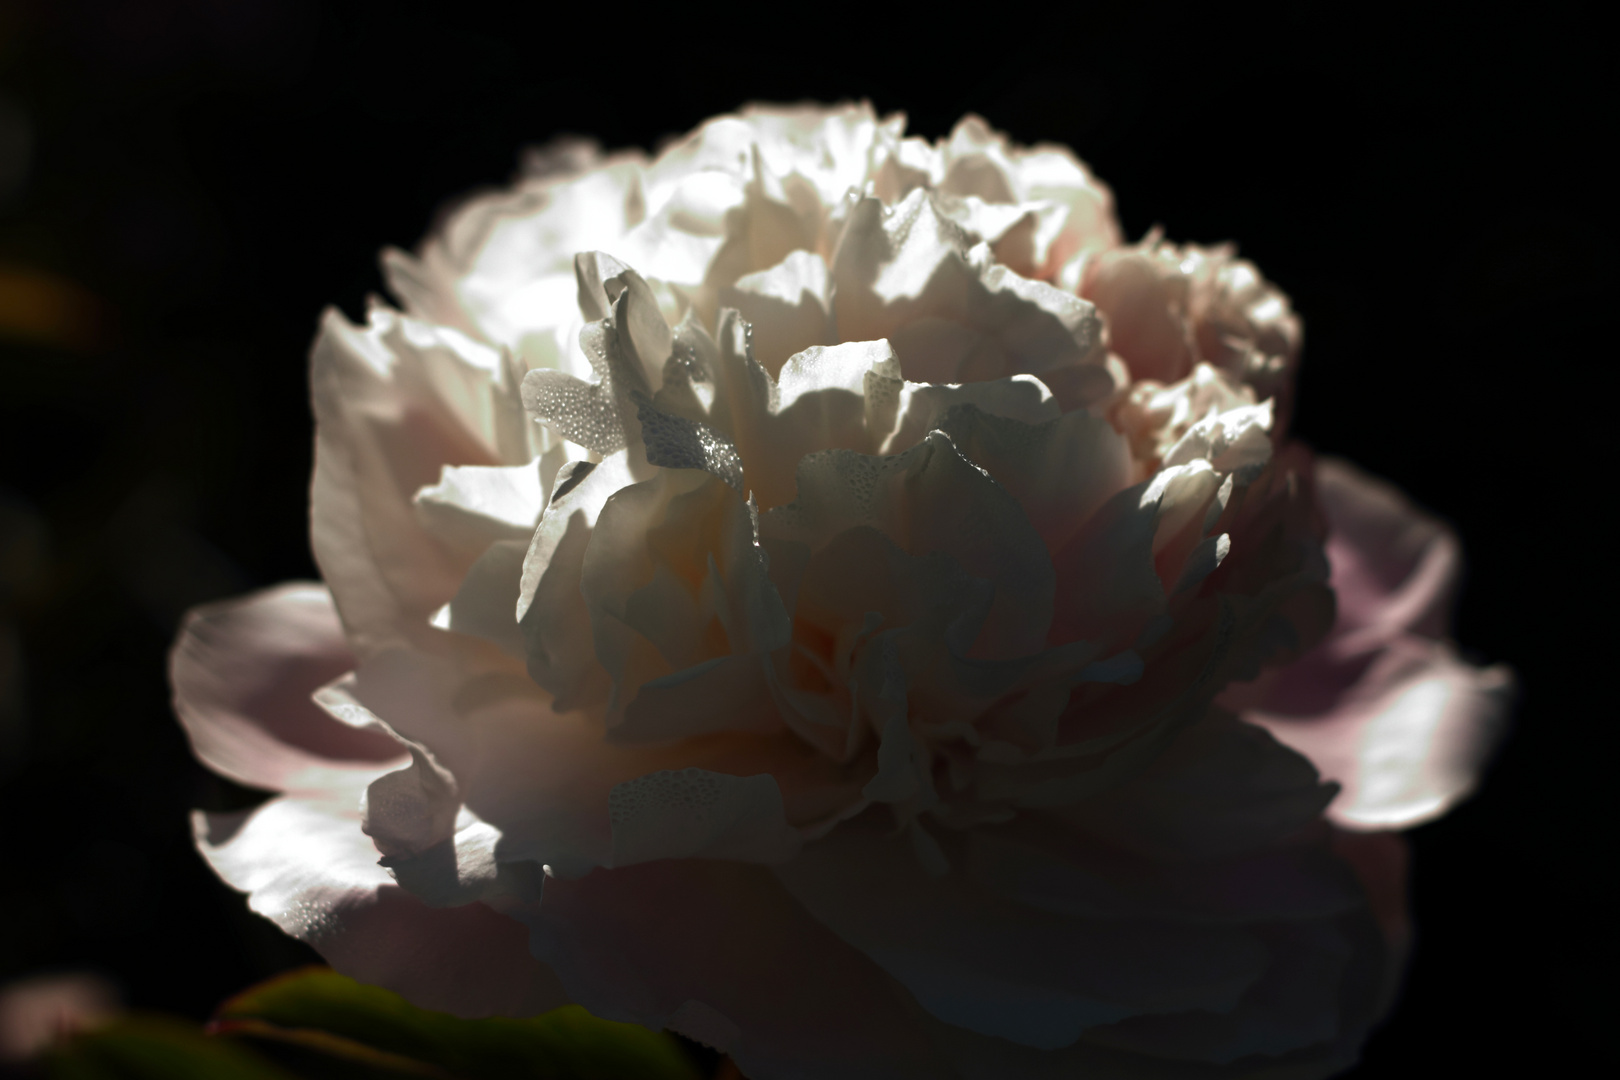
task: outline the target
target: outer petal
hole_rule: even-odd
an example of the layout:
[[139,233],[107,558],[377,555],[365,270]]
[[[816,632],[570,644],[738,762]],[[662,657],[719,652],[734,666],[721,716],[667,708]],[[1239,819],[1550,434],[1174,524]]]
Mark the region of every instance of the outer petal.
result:
[[[1405,828],[1435,819],[1471,793],[1494,746],[1504,732],[1513,694],[1513,676],[1501,666],[1480,670],[1458,659],[1448,645],[1410,636],[1383,649],[1371,662],[1337,659],[1329,648],[1303,660],[1274,686],[1270,700],[1244,717],[1269,729],[1282,742],[1310,758],[1324,777],[1339,782],[1343,791],[1328,809],[1329,818],[1348,828],[1378,829]],[[1317,712],[1300,714],[1268,711],[1272,704],[1286,708],[1296,684],[1315,672],[1324,685],[1342,684],[1345,672],[1359,672],[1331,704]]]
[[664,861],[611,871],[599,870],[577,881],[548,880],[534,927],[534,951],[557,971],[572,998],[599,1016],[676,1030],[728,1052],[746,1074],[765,1078],[888,1079],[952,1076],[925,1040],[929,1021],[879,968],[801,910],[765,869],[733,863],[702,860]]
[[198,758],[216,772],[244,784],[276,790],[319,790],[348,773],[404,760],[401,745],[383,733],[358,729],[338,721],[309,700],[313,690],[350,670],[356,661],[348,648],[328,591],[320,585],[293,583],[194,610],[185,621],[169,661],[175,707]]
[[1372,477],[1339,459],[1319,458],[1316,465],[1316,488],[1331,529],[1327,544],[1340,611],[1334,637],[1354,636],[1356,644],[1370,645],[1407,631],[1435,639],[1446,636],[1461,570],[1460,545],[1445,524],[1418,509],[1393,486]]
[[533,1015],[568,1002],[552,971],[531,956],[522,926],[480,903],[445,909],[430,908],[394,884],[370,839],[361,832],[357,802],[365,780],[379,775],[373,771],[358,775],[350,790],[335,790],[323,799],[280,797],[245,815],[195,815],[194,824],[199,849],[223,880],[250,896],[250,906],[289,934],[315,947],[340,973],[396,991],[419,1006],[464,1016]]
[[1340,608],[1328,640],[1265,686],[1245,718],[1268,728],[1279,740],[1309,756],[1325,778],[1338,781],[1343,789],[1327,814],[1342,827],[1365,829],[1404,828],[1434,819],[1470,793],[1505,726],[1515,687],[1512,673],[1502,665],[1483,669],[1464,662],[1444,640],[1459,567],[1458,544],[1443,524],[1416,509],[1394,489],[1334,460],[1318,466],[1320,499],[1332,529],[1327,547]]

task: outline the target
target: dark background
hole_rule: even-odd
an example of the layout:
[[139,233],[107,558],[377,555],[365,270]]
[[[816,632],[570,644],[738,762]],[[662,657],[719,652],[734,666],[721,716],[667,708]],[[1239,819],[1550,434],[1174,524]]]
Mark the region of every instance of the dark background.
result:
[[85,967],[113,978],[132,1004],[202,1017],[227,992],[309,957],[215,881],[189,847],[186,810],[244,799],[192,763],[169,709],[163,655],[189,605],[289,578],[314,576],[305,531],[311,443],[304,356],[324,304],[359,315],[383,244],[415,245],[446,198],[511,177],[520,148],[568,130],[643,148],[747,100],[871,98],[880,111],[908,110],[912,131],[938,137],[969,109],[1021,140],[1070,143],[1114,189],[1130,239],[1159,222],[1179,241],[1233,240],[1291,295],[1308,328],[1296,430],[1311,443],[1390,478],[1457,525],[1471,560],[1456,636],[1475,659],[1513,663],[1524,687],[1515,727],[1476,800],[1412,834],[1419,943],[1404,1000],[1353,1075],[1588,1075],[1617,1060],[1605,986],[1612,984],[1610,781],[1615,707],[1592,669],[1614,662],[1612,514],[1613,344],[1598,345],[1599,306],[1612,301],[1613,206],[1599,148],[1614,140],[1594,25],[1579,9],[1486,10],[1432,25],[1356,7],[1334,22],[1203,4],[1125,16],[1091,4],[991,5],[988,15],[945,20],[931,9],[764,4],[738,12],[671,4],[651,22],[622,5],[580,9],[578,24],[443,3],[317,4],[300,0],[0,0],[0,831],[0,979]]

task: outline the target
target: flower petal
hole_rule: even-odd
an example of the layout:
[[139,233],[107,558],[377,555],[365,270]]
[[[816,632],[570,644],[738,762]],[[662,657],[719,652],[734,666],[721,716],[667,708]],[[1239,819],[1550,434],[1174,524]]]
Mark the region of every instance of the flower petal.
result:
[[1198,722],[1184,729],[1140,776],[1111,790],[1057,811],[1072,825],[1126,849],[1164,860],[1224,858],[1269,847],[1307,827],[1335,794],[1332,785],[1321,783],[1311,762],[1258,727],[1213,708]]
[[478,557],[496,540],[528,540],[545,505],[552,477],[545,475],[548,463],[553,476],[561,461],[548,462],[543,457],[520,466],[445,466],[437,484],[419,490],[414,497],[417,519],[424,529],[442,542]]
[[948,436],[937,430],[904,454],[882,458],[837,449],[806,456],[798,465],[796,502],[769,511],[760,518],[761,536],[802,541],[817,549],[846,529],[867,523],[878,528],[903,550],[918,557],[940,551],[954,558],[967,574],[996,583],[992,606],[974,647],[987,657],[1019,656],[1039,651],[1044,643],[1053,603],[1054,573],[1050,556],[1020,507],[1006,491],[960,454]]
[[905,993],[874,964],[807,915],[763,868],[712,860],[665,860],[612,871],[599,870],[579,880],[548,880],[533,927],[535,952],[556,970],[571,998],[602,1018],[635,1022],[654,1028],[670,1026],[729,1053],[740,1069],[753,1076],[890,1080],[954,1076],[925,1040],[926,1020]]
[[1337,824],[1354,829],[1406,828],[1438,817],[1472,791],[1492,750],[1504,733],[1515,690],[1513,672],[1501,665],[1483,669],[1463,661],[1444,640],[1460,568],[1457,542],[1445,525],[1414,507],[1398,491],[1338,460],[1318,463],[1317,485],[1330,527],[1328,552],[1339,611],[1327,640],[1296,663],[1245,693],[1253,705],[1245,717],[1271,730],[1279,740],[1311,758],[1324,777],[1337,781],[1343,789],[1327,813]]
[[[1245,713],[1245,718],[1268,729],[1281,742],[1310,758],[1324,777],[1336,781],[1343,790],[1328,809],[1328,818],[1350,829],[1406,828],[1437,818],[1472,792],[1494,747],[1505,732],[1514,690],[1513,676],[1505,667],[1477,668],[1458,659],[1449,645],[1409,636],[1385,648],[1369,666],[1334,664],[1329,654],[1306,657],[1283,675],[1259,709]],[[1320,712],[1294,715],[1271,709],[1287,707],[1291,685],[1315,673],[1327,684],[1341,683],[1344,668],[1361,671],[1333,704]]]
[[170,679],[175,691],[175,708],[199,759],[216,772],[244,784],[274,790],[305,790],[321,788],[335,775],[404,759],[405,750],[386,734],[345,725],[311,702],[310,693],[351,669],[355,664],[326,588],[311,584],[290,584],[198,609],[188,615],[170,659]]
[[773,377],[777,377],[790,356],[812,346],[833,344],[834,338],[829,305],[828,271],[823,257],[811,251],[795,250],[773,268],[744,276],[720,292],[720,305],[737,309],[752,327],[755,356]]
[[358,807],[360,784],[322,799],[280,797],[245,815],[195,815],[194,826],[199,849],[220,877],[234,888],[249,894],[251,908],[320,952],[339,973],[398,992],[418,1006],[470,1017],[494,1015],[529,1016],[566,1004],[568,1000],[552,972],[530,954],[523,926],[481,903],[434,910],[394,884],[370,840],[360,830]]
[[1244,928],[1135,921],[1102,923],[1070,918],[1011,903],[978,887],[959,871],[935,878],[912,855],[906,838],[887,835],[871,819],[856,819],[806,847],[800,857],[776,870],[779,880],[817,918],[903,983],[932,1014],[948,1023],[1024,1045],[1053,1049],[1071,1044],[1089,1028],[1146,1013],[1231,1009],[1264,968],[1265,952]]
[[1354,645],[1371,644],[1405,631],[1437,639],[1447,633],[1461,569],[1460,546],[1451,531],[1441,522],[1418,509],[1393,486],[1372,477],[1339,458],[1318,458],[1315,477],[1318,497],[1329,522],[1328,553],[1339,610],[1335,636],[1354,635]]
[[418,522],[412,501],[418,490],[439,480],[443,466],[516,464],[533,459],[542,449],[534,439],[540,433],[522,413],[515,376],[499,355],[451,330],[423,325],[379,306],[364,329],[353,327],[336,311],[327,312],[311,356],[311,387],[317,426],[316,465],[312,488],[311,536],[316,560],[332,589],[352,645],[363,654],[428,634],[427,618],[454,595],[474,555],[453,552],[429,535]]
[[947,383],[966,382],[1100,364],[1104,357],[1097,345],[1101,329],[1091,304],[1042,282],[1025,279],[994,262],[987,245],[969,249],[967,233],[937,210],[932,193],[918,188],[889,211],[875,198],[864,199],[853,208],[833,262],[834,313],[838,335],[844,340],[891,339],[910,380]]

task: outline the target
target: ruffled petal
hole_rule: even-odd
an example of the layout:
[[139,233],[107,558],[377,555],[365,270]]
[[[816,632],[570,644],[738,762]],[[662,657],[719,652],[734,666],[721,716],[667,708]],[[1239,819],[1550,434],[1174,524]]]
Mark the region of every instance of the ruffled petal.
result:
[[832,264],[835,324],[843,340],[891,339],[909,379],[942,383],[980,381],[1024,372],[1039,375],[1072,369],[1096,369],[1102,378],[1068,406],[1087,403],[1113,386],[1101,370],[1100,324],[1090,303],[1044,283],[1023,278],[995,262],[986,245],[969,248],[970,235],[938,210],[933,194],[919,188],[890,210],[874,197],[855,205]]
[[720,304],[737,309],[752,327],[755,356],[773,377],[777,377],[789,357],[811,346],[832,344],[834,340],[829,304],[829,281],[825,260],[816,252],[795,250],[775,267],[744,276],[720,292]]
[[353,646],[363,655],[392,644],[420,640],[430,615],[453,597],[475,553],[459,552],[435,539],[418,520],[412,500],[419,490],[439,480],[444,466],[516,464],[532,460],[541,450],[538,431],[522,411],[517,377],[500,355],[452,330],[424,325],[379,306],[364,329],[352,326],[336,311],[327,312],[311,356],[311,384],[317,431],[315,476],[312,485],[311,536],[315,557],[333,594]]

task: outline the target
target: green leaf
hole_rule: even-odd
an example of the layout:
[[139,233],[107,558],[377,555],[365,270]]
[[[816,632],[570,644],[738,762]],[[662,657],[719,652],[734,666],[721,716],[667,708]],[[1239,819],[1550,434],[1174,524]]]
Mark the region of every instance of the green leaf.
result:
[[414,1007],[397,994],[357,982],[324,968],[308,968],[260,984],[227,1001],[218,1011],[215,1028],[220,1034],[250,1040],[265,1053],[291,1064],[288,1053],[308,1055],[311,1062],[297,1066],[303,1075],[316,1076],[312,1062],[321,1055],[353,1064],[353,1075],[402,1076],[449,1077],[464,1080],[698,1080],[701,1075],[673,1037],[634,1025],[600,1020],[578,1006],[568,1006],[528,1019],[495,1018],[467,1020]]
[[210,1033],[217,1038],[244,1043],[304,1080],[455,1080],[452,1074],[436,1066],[377,1049],[331,1033],[310,1029],[284,1029],[256,1020],[233,1020],[212,1024]]
[[298,1080],[298,1074],[285,1071],[231,1041],[210,1037],[197,1025],[166,1017],[131,1014],[98,1027],[69,1037],[44,1054],[44,1074],[52,1080]]

